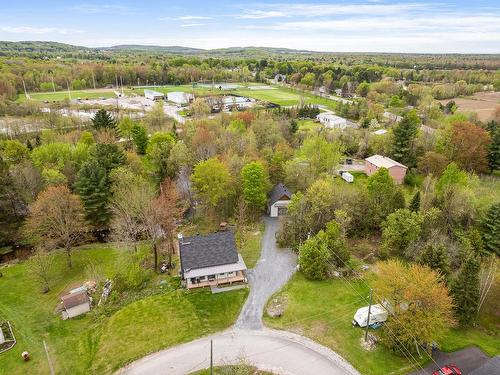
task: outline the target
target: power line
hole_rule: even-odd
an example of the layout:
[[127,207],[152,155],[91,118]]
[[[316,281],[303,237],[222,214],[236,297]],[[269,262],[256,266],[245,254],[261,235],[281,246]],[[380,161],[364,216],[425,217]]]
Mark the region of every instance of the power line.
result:
[[[417,339],[416,336],[411,333],[401,322],[397,317],[396,315],[392,313],[388,310],[388,311],[391,315],[391,317],[394,317],[399,324],[410,334],[415,341],[415,343],[423,349],[423,350],[431,360],[435,364],[440,368],[439,364],[433,359],[431,355],[427,352],[423,346],[419,344]],[[352,271],[354,271],[354,269],[350,266],[342,259],[336,254],[332,252],[342,263]],[[399,339],[397,340],[409,353],[409,350],[405,347],[403,345]],[[369,288],[370,287],[362,278],[361,281],[362,282]],[[380,304],[383,301],[379,301]],[[389,329],[386,325],[385,327]],[[396,334],[395,337],[397,338]]]

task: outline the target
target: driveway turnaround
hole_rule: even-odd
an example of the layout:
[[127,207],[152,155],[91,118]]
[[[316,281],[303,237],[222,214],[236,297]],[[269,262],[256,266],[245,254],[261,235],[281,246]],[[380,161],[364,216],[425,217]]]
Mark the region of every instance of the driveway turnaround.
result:
[[260,369],[286,375],[298,374],[303,375],[358,375],[357,371],[338,355],[332,351],[304,337],[284,331],[276,331],[265,328],[258,330],[243,330],[235,328],[162,351],[141,359],[122,369],[119,374],[136,375],[155,374],[160,375],[184,375],[209,367],[210,359],[210,340],[213,340],[213,363],[218,366],[222,365],[237,364],[244,361]]
[[141,359],[120,370],[118,374],[137,375],[156,374],[183,375],[207,368],[210,362],[210,342],[213,341],[213,362],[216,366],[242,363],[249,363],[260,369],[284,375],[353,375],[359,374],[351,365],[333,351],[305,337],[285,331],[272,330],[264,327],[262,321],[263,310],[269,298],[284,285],[296,270],[296,255],[289,250],[276,248],[276,236],[279,226],[278,219],[265,217],[266,230],[263,236],[261,256],[255,268],[248,272],[250,291],[248,298],[235,325],[228,330],[161,351]]

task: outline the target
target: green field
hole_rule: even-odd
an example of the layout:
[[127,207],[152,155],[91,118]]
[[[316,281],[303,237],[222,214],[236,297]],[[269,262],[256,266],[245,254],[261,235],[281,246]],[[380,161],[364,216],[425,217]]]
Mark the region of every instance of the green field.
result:
[[[367,351],[361,348],[360,343],[363,333],[362,329],[352,327],[351,322],[354,314],[357,309],[368,304],[360,296],[368,296],[368,286],[362,282],[351,282],[352,288],[347,285],[345,281],[337,279],[322,281],[309,281],[300,273],[295,275],[285,287],[273,297],[283,300],[286,307],[282,318],[265,317],[266,324],[274,328],[290,330],[307,336],[331,348],[345,358],[363,374],[381,375],[390,373],[399,374],[408,373],[412,365],[406,358],[397,356],[380,344],[373,351]],[[466,330],[451,330],[448,334],[439,344],[446,351],[457,350],[470,345],[474,345],[479,347],[490,355],[499,354],[500,338],[496,329],[498,322],[489,322],[487,328],[483,325]],[[418,360],[423,364],[428,361],[428,356]]]
[[[112,89],[90,89],[88,90],[83,90],[71,91],[71,99],[75,99],[79,98],[84,99],[97,99],[101,97],[107,98],[111,98],[116,96]],[[55,92],[39,92],[29,93],[31,99],[37,101],[61,101],[69,99],[69,95],[67,91],[57,91]],[[26,97],[24,94],[20,94],[18,98],[18,102],[22,102],[26,101]],[[124,90],[125,95],[131,95],[133,91],[128,89]]]
[[[74,267],[69,271],[64,254],[54,253],[55,271],[50,293],[40,294],[38,285],[32,280],[28,263],[21,263],[2,269],[0,308],[0,318],[11,322],[17,342],[14,348],[0,355],[0,374],[47,374],[49,370],[43,347],[43,339],[47,344],[57,374],[110,373],[126,363],[162,348],[192,339],[205,334],[223,329],[231,325],[236,318],[247,295],[247,289],[213,295],[208,291],[189,292],[174,289],[175,282],[170,276],[155,275],[141,291],[115,296],[117,301],[103,309],[95,309],[86,315],[65,321],[54,311],[61,294],[89,279],[86,268],[89,264],[97,265],[105,277],[111,277],[119,265],[117,249],[105,244],[97,244],[82,247],[73,253]],[[22,362],[21,353],[26,350],[32,358],[29,362]],[[143,246],[140,251],[149,252],[148,246]],[[164,279],[168,284],[159,284]]]
[[[165,93],[177,91],[192,93],[205,96],[206,95],[234,94],[253,98],[259,100],[274,103],[283,106],[295,106],[301,103],[306,104],[310,104],[321,105],[333,110],[336,108],[336,102],[326,98],[322,98],[311,94],[280,86],[272,86],[272,89],[257,89],[253,90],[248,88],[250,86],[260,85],[255,83],[240,84],[242,87],[235,90],[219,90],[200,86],[184,85],[169,85],[153,87],[136,87],[124,90],[125,95],[144,95],[144,89],[149,89],[160,92]],[[81,90],[71,91],[71,99],[98,99],[99,97],[110,98],[115,97],[114,89],[89,89],[87,90]],[[69,99],[69,95],[67,91],[58,91],[56,92],[36,92],[30,93],[31,99],[37,101],[60,101]],[[23,102],[27,99],[24,94],[20,94],[18,98],[18,102]]]

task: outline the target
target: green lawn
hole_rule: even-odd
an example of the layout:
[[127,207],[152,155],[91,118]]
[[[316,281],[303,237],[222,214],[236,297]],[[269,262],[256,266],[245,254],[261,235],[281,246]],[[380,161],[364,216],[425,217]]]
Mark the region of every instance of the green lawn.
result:
[[[86,98],[91,99],[96,99],[101,97],[108,98],[115,97],[114,90],[110,89],[90,89],[86,90],[71,90],[71,99],[75,99],[79,98],[84,99]],[[54,92],[37,92],[29,93],[31,99],[37,101],[61,101],[67,99],[69,99],[69,95],[67,91],[58,91]],[[27,100],[24,94],[20,94],[18,98],[18,102],[23,102]],[[126,95],[130,95],[132,91],[127,89],[123,91]]]
[[393,373],[408,373],[410,364],[405,358],[398,357],[379,344],[374,351],[366,351],[359,345],[364,331],[351,325],[354,313],[357,309],[366,305],[358,293],[364,296],[369,296],[368,287],[363,282],[353,282],[354,291],[343,280],[310,281],[298,272],[283,289],[274,296],[285,300],[286,308],[282,318],[272,318],[265,315],[265,323],[273,328],[289,330],[307,336],[339,353],[363,374],[379,375]]
[[256,264],[260,256],[261,252],[261,242],[265,227],[263,223],[259,222],[248,226],[244,230],[236,232],[236,239],[238,244],[238,248],[246,264],[247,268],[253,268]]
[[[407,359],[394,355],[380,344],[374,351],[368,352],[361,348],[359,344],[363,332],[358,328],[352,328],[351,323],[355,310],[367,304],[361,300],[359,293],[364,296],[368,296],[368,290],[366,284],[361,282],[351,282],[357,293],[343,281],[337,279],[318,282],[308,280],[299,272],[274,298],[278,297],[285,300],[286,310],[281,318],[272,318],[265,316],[265,323],[274,328],[290,330],[303,334],[331,348],[345,358],[363,374],[373,374],[408,373],[410,364]],[[498,291],[493,291],[486,302],[477,327],[466,329],[453,329],[438,343],[444,351],[455,351],[471,345],[477,346],[490,355],[494,356],[500,354],[500,336],[498,332],[499,319],[496,315]],[[423,358],[422,363],[429,359]]]
[[[29,275],[28,263],[21,263],[2,269],[3,276],[0,280],[0,318],[11,322],[17,342],[14,348],[0,355],[0,373],[17,374],[49,373],[49,369],[43,348],[43,339],[47,343],[52,361],[58,374],[108,373],[127,362],[161,348],[195,338],[201,335],[228,327],[235,320],[244,301],[247,290],[242,290],[214,295],[208,291],[188,292],[159,284],[160,280],[170,280],[171,276],[155,275],[142,291],[119,295],[116,304],[103,310],[94,310],[90,313],[64,322],[54,310],[61,294],[89,279],[85,269],[91,263],[98,267],[106,277],[112,276],[119,263],[117,250],[110,245],[95,244],[83,247],[73,252],[74,267],[70,270],[66,267],[66,259],[62,253],[54,253],[56,276],[51,284],[51,292],[42,295],[37,285]],[[26,350],[30,353],[31,361],[24,363],[21,359],[21,352]],[[134,338],[135,343],[125,342],[129,338]],[[141,251],[148,251],[148,247],[144,246]]]
[[127,363],[142,356],[179,343],[190,341],[200,336],[225,329],[234,322],[248,293],[246,289],[212,295],[209,290],[197,291],[190,291],[180,290],[161,295],[150,297],[130,304],[113,315],[104,327],[92,366],[92,373],[110,373]]

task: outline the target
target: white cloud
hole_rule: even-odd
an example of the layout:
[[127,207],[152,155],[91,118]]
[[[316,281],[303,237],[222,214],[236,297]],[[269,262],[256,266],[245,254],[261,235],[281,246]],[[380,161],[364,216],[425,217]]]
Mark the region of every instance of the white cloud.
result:
[[170,20],[185,21],[204,20],[211,20],[214,18],[212,17],[204,16],[188,15],[184,15],[186,16],[170,17],[163,17],[159,18],[159,20],[164,21]]
[[193,27],[203,26],[207,25],[204,23],[187,23],[185,24],[181,24],[180,27]]
[[20,26],[1,26],[0,31],[8,33],[13,33],[34,34],[38,35],[51,34],[59,34],[66,35],[82,33],[85,32],[81,30],[61,28],[51,27],[42,27]]
[[70,10],[82,13],[93,14],[120,14],[129,13],[131,10],[127,6],[115,4],[101,4],[84,3],[80,4],[77,4],[69,8]]
[[248,10],[242,15],[238,15],[237,18],[248,19],[258,19],[273,18],[284,17],[287,15],[286,14],[280,11],[273,11],[253,10]]
[[286,17],[320,17],[346,15],[368,15],[372,16],[379,15],[393,15],[405,12],[429,9],[431,5],[422,3],[404,3],[386,4],[379,2],[372,3],[350,4],[265,4],[260,6],[260,9],[249,9],[245,10],[243,15],[236,17],[241,18],[256,19]]

